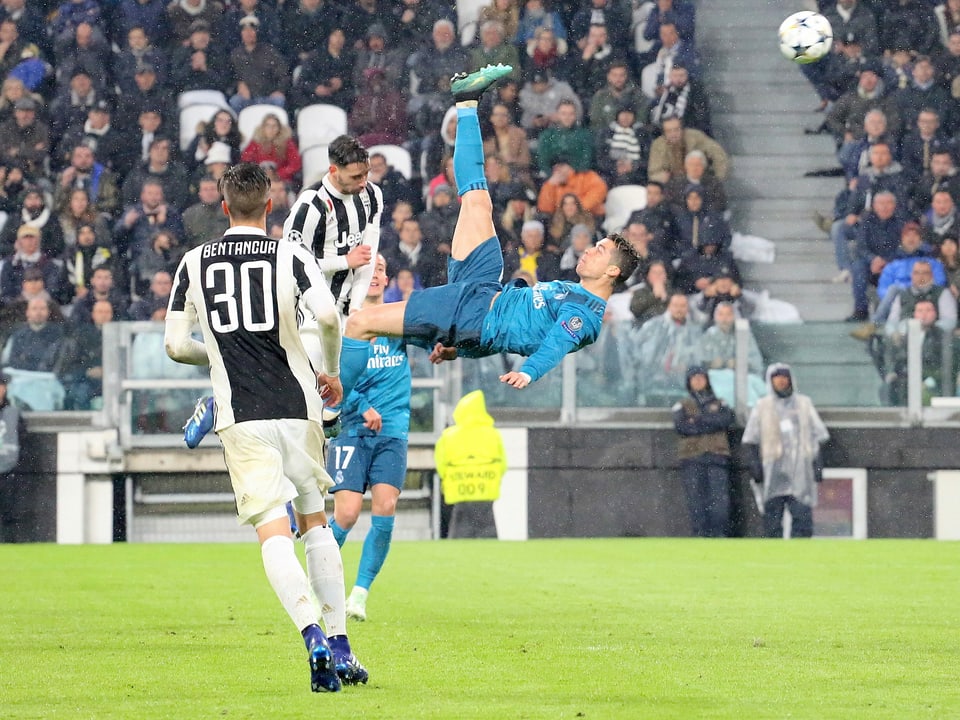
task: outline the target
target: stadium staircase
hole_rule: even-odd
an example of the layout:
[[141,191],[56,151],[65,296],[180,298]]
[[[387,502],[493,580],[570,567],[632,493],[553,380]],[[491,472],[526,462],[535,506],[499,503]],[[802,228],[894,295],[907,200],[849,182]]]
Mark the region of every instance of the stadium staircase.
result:
[[735,231],[768,239],[776,244],[775,263],[740,263],[746,286],[795,305],[806,324],[758,327],[757,339],[766,360],[788,362],[797,367],[798,385],[822,405],[877,406],[879,380],[863,344],[849,337],[850,326],[840,324],[853,308],[850,285],[830,281],[837,272],[830,240],[814,223],[814,210],[831,215],[835,196],[842,186],[842,177],[805,177],[805,173],[838,166],[831,135],[804,135],[804,127],[816,127],[824,116],[813,111],[819,100],[800,70],[780,55],[775,32],[785,16],[805,8],[800,0],[701,0],[697,7],[697,41],[710,94],[715,137],[730,152],[733,170],[726,186],[732,209],[731,225]]

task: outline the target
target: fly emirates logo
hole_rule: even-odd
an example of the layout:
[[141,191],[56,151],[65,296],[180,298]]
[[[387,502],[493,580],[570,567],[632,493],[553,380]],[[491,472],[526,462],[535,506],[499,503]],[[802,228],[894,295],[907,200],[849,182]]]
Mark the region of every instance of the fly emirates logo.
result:
[[403,365],[406,359],[405,355],[401,354],[391,355],[389,345],[375,343],[373,346],[373,354],[368,360],[367,369],[379,369],[397,367]]

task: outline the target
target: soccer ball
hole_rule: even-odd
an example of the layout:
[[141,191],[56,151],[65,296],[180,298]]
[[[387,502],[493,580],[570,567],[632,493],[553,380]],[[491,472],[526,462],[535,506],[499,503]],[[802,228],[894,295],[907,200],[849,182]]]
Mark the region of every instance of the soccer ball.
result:
[[815,62],[824,57],[830,50],[833,38],[831,25],[823,15],[810,11],[801,11],[791,15],[783,21],[779,28],[779,43],[782,54],[790,60],[799,64],[807,64]]

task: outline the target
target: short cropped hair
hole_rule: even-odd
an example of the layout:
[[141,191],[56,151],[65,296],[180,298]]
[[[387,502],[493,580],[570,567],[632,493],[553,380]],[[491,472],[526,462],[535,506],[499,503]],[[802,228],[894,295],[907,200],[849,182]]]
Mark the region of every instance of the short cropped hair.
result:
[[218,188],[232,216],[238,218],[250,219],[259,217],[265,210],[270,187],[270,180],[267,174],[258,164],[248,163],[240,163],[227,169],[219,180]]
[[615,286],[623,283],[634,274],[639,264],[640,259],[636,251],[632,245],[624,236],[619,233],[612,233],[607,237],[615,243],[613,264],[620,269],[620,274],[615,284]]

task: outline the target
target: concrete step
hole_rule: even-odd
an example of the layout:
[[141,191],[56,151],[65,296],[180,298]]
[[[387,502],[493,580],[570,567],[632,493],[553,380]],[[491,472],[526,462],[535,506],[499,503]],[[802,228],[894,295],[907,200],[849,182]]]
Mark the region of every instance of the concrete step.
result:
[[777,132],[766,132],[762,135],[743,133],[740,129],[727,126],[714,127],[716,138],[728,152],[738,156],[750,157],[755,156],[765,157],[778,156],[788,157],[807,156],[817,159],[813,167],[832,167],[828,161],[833,159],[834,143],[832,137],[824,135],[807,136],[792,130]]
[[[790,177],[801,177],[809,172],[824,169],[824,160],[820,155],[794,152],[792,147],[785,144],[781,146],[780,151],[766,154],[755,154],[749,155],[737,154],[731,155],[731,161],[740,173],[753,175],[777,173]],[[835,160],[829,167],[839,167]]]
[[756,199],[769,199],[789,197],[799,201],[817,200],[817,208],[831,209],[836,192],[832,185],[825,183],[823,178],[780,178],[780,182],[772,182],[769,175],[758,177],[743,177],[737,176],[737,181],[734,185],[736,192],[728,191],[729,197]]
[[744,87],[735,87],[733,92],[715,91],[712,87],[710,94],[712,107],[722,108],[726,112],[743,113],[762,109],[764,113],[812,114],[817,103],[815,99],[811,103],[811,95],[799,92],[786,92],[772,79],[765,82],[760,82]]
[[773,263],[738,263],[741,275],[753,283],[760,282],[769,287],[779,286],[784,283],[818,284],[830,280],[836,273],[835,268],[820,261],[813,260],[790,262],[784,262],[782,257]]

